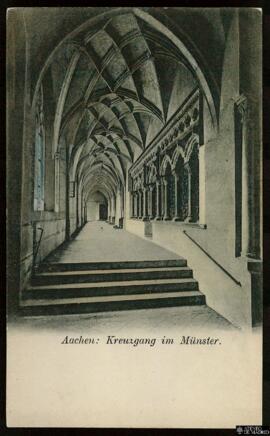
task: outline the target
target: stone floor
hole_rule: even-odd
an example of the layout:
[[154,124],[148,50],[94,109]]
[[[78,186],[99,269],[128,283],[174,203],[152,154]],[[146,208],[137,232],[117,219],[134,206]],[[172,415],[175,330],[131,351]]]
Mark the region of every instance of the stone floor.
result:
[[99,262],[143,260],[157,260],[176,259],[180,257],[174,253],[167,250],[150,241],[146,240],[128,232],[123,229],[113,229],[113,226],[103,221],[87,222],[82,230],[70,243],[66,244],[55,252],[49,258],[50,261],[59,261],[64,263],[75,262]]
[[[149,309],[134,310],[114,312],[107,312],[91,314],[69,315],[38,317],[28,317],[17,319],[13,326],[21,330],[29,328],[46,330],[51,331],[61,331],[77,333],[86,332],[93,334],[103,334],[121,332],[129,333],[133,331],[146,333],[159,334],[164,332],[174,334],[185,331],[190,333],[195,331],[236,330],[229,322],[209,307],[205,306],[189,306],[187,307],[180,307]],[[9,323],[12,329],[13,323]]]

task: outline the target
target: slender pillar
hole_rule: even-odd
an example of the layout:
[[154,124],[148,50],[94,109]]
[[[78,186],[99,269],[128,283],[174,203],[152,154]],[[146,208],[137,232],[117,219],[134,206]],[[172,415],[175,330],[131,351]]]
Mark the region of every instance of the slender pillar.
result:
[[149,210],[148,209],[149,215],[149,219],[153,219],[154,218],[153,213],[153,191],[154,187],[152,186],[150,186],[149,191],[149,202],[148,206]]
[[[262,188],[262,112],[261,108],[262,102],[262,43],[261,38],[262,14],[252,14],[245,8],[240,8],[239,32],[240,50],[240,72],[239,76],[241,95],[244,101],[239,105],[243,107],[243,131],[242,135],[243,139],[242,179],[243,183],[242,216],[243,231],[242,238],[242,255],[255,259],[260,259],[262,254],[262,248],[261,244],[262,236],[262,222],[261,218],[262,208],[262,200],[261,196]],[[247,27],[249,30],[249,35],[247,39],[246,32]]]
[[136,192],[135,201],[135,217],[138,218],[139,216],[139,196],[138,192]]
[[69,197],[70,196],[69,187],[70,189],[69,182],[70,184],[69,173],[69,154],[68,147],[66,147],[66,221],[65,236],[66,240],[69,240],[70,238],[70,201],[71,201]]
[[254,218],[253,199],[253,187],[252,185],[253,181],[252,164],[253,166],[252,157],[253,159],[252,152],[251,140],[249,137],[249,132],[247,128],[248,109],[247,100],[244,96],[241,96],[237,102],[237,107],[238,111],[241,115],[242,131],[242,246],[241,255],[253,258],[259,257],[258,249],[256,251],[255,241],[253,237]]
[[168,214],[168,182],[165,178],[163,182],[164,188],[164,213],[163,220],[169,220],[170,218]]
[[191,173],[189,169],[188,174],[188,213],[185,221],[187,222],[191,222],[192,220],[192,207],[191,194],[192,196],[191,184],[192,180],[191,179]]
[[133,218],[134,214],[134,195],[132,191],[130,191],[129,194],[129,206],[130,204],[129,214],[130,218]]
[[111,219],[111,201],[109,198],[108,203],[108,217],[107,222],[110,223]]
[[137,216],[137,194],[135,191],[133,194],[133,218],[136,218]]
[[142,217],[142,193],[140,190],[138,193],[139,203],[138,214],[138,218],[141,219]]
[[160,203],[161,191],[160,193],[161,184],[160,180],[157,180],[156,183],[156,215],[155,220],[161,220],[161,201]]
[[205,146],[201,145],[199,149],[199,220],[200,224],[205,224],[206,219],[205,216]]
[[180,202],[178,186],[179,188],[179,173],[178,175],[175,171],[173,174],[174,175],[175,191],[175,211],[173,221],[180,221],[181,218],[180,217],[179,211],[180,207]]
[[142,219],[145,221],[148,220],[147,202],[147,197],[148,191],[146,187],[143,190],[143,215]]
[[114,224],[115,222],[115,198],[113,194],[112,199],[112,203],[111,218],[111,224]]
[[161,219],[163,219],[164,213],[164,188],[163,179],[161,179],[160,190],[160,209]]
[[56,152],[54,156],[55,164],[55,204],[54,208],[55,212],[59,212],[59,208],[60,192],[60,153],[58,152]]

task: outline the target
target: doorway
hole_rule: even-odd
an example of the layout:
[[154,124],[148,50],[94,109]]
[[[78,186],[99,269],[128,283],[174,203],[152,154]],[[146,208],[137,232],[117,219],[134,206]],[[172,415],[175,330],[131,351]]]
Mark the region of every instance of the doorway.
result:
[[103,220],[107,220],[108,216],[108,209],[107,204],[99,204],[99,219],[105,221]]

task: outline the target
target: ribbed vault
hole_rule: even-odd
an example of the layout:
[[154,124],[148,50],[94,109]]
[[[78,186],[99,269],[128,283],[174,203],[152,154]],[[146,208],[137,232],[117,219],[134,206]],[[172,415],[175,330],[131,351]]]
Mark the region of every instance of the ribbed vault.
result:
[[95,21],[95,25],[84,26],[82,31],[74,32],[59,45],[48,67],[51,78],[53,92],[56,103],[54,126],[54,143],[52,148],[57,151],[61,138],[65,138],[65,143],[69,150],[69,158],[70,178],[77,181],[87,193],[93,186],[102,187],[105,195],[109,195],[125,184],[129,166],[135,161],[176,111],[185,97],[184,90],[192,91],[198,84],[197,74],[191,62],[171,40],[133,12],[124,10],[118,14],[106,15]]

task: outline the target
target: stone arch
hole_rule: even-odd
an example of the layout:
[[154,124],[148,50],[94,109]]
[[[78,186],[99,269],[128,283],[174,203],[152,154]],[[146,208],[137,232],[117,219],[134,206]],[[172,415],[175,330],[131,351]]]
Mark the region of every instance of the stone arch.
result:
[[166,171],[168,164],[171,170],[172,168],[172,162],[169,156],[167,155],[165,155],[162,161],[160,169],[160,174],[161,176],[165,176]]
[[177,164],[179,160],[179,158],[185,159],[185,154],[183,148],[181,146],[177,146],[173,154],[172,159],[172,169],[175,171]]
[[185,149],[184,156],[186,157],[184,158],[185,162],[189,162],[189,160],[192,154],[195,147],[197,147],[199,150],[199,139],[198,135],[194,134],[193,133],[186,144]]
[[138,176],[135,180],[134,185],[134,191],[137,191],[142,188],[142,184],[141,177]]
[[148,179],[148,183],[151,184],[151,183],[155,183],[157,175],[157,170],[155,165],[153,164],[151,164],[149,171]]
[[138,188],[138,181],[136,178],[134,181],[133,189],[135,192]]

